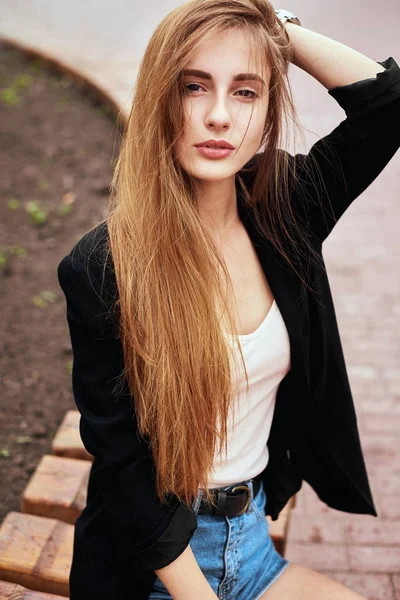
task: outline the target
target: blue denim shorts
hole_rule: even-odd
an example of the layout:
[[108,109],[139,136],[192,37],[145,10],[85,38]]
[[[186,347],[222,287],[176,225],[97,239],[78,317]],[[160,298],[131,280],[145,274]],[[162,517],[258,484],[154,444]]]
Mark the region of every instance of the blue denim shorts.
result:
[[[198,526],[189,542],[193,553],[203,573],[219,600],[257,600],[270,587],[289,565],[289,561],[281,556],[275,548],[269,533],[269,525],[265,515],[266,495],[261,481],[257,494],[253,498],[253,481],[249,480],[245,483],[250,486],[251,499],[247,512],[233,517],[208,515],[197,513],[201,498],[201,491],[192,506],[197,514]],[[157,576],[148,600],[172,600],[171,595]]]

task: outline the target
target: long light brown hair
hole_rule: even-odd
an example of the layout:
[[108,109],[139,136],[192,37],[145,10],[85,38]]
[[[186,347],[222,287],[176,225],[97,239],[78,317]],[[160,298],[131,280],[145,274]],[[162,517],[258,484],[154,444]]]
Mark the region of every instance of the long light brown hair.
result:
[[[182,169],[174,155],[174,145],[184,129],[181,73],[201,42],[211,36],[237,28],[246,33],[252,58],[260,73],[270,70],[269,108],[262,137],[264,152],[260,157],[251,193],[241,179],[241,191],[249,209],[254,212],[260,228],[302,279],[295,257],[311,254],[303,228],[298,223],[288,200],[289,165],[286,154],[276,150],[282,146],[284,125],[291,122],[299,126],[287,76],[293,53],[285,28],[280,25],[269,0],[192,0],[171,11],[154,31],[141,62],[134,89],[134,96],[111,186],[111,196],[107,214],[109,249],[113,260],[118,291],[119,330],[124,352],[124,377],[133,396],[139,434],[148,438],[156,467],[156,492],[163,503],[171,493],[188,505],[195,499],[199,487],[207,489],[219,438],[218,452],[227,451],[227,420],[235,395],[230,358],[234,355],[224,333],[216,306],[223,307],[230,331],[235,336],[235,319],[233,315],[233,289],[225,263],[209,232],[199,216],[196,180]],[[233,341],[240,352],[248,387],[247,374],[237,337]]]

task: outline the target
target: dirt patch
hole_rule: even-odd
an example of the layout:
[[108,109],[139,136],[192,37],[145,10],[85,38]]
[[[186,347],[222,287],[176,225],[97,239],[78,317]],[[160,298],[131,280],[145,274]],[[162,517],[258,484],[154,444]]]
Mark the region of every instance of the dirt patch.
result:
[[114,165],[119,152],[120,136],[115,117],[110,109],[68,75],[54,72],[40,60],[27,59],[20,51],[0,45],[0,163],[2,167],[0,182],[0,290],[1,304],[0,345],[1,414],[0,429],[0,524],[10,510],[19,510],[21,493],[43,454],[51,452],[51,442],[66,411],[75,407],[71,385],[72,354],[65,312],[65,299],[57,280],[57,265],[81,236],[104,217]]

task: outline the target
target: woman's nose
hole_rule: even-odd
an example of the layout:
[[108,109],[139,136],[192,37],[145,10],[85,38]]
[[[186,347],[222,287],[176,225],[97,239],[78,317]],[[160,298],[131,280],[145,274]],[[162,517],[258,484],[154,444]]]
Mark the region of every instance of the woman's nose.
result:
[[207,125],[217,127],[229,127],[231,123],[232,117],[228,109],[227,101],[225,98],[219,97],[214,100],[211,106],[207,116]]

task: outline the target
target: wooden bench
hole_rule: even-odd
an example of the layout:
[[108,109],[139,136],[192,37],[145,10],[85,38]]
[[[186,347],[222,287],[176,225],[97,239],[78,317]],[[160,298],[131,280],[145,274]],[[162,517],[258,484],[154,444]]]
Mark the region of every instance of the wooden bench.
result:
[[65,598],[63,597],[45,593],[30,590],[22,586],[12,583],[4,581],[0,581],[0,600],[65,600]]
[[80,414],[78,410],[68,410],[65,415],[62,422],[57,431],[52,443],[52,452],[53,454],[67,457],[93,461],[93,456],[87,452],[81,440],[79,429]]
[[[27,587],[32,590],[65,596],[69,595],[69,574],[72,561],[73,535],[73,525],[51,518],[14,512],[10,512],[6,517],[0,529],[0,579]],[[272,521],[267,517],[269,524],[271,536],[277,550],[284,556],[291,508],[290,500],[279,516],[278,521]],[[32,596],[32,600],[41,598]]]
[[22,494],[21,501],[21,512],[53,518],[73,525],[86,504],[87,485],[92,462],[71,458],[44,454],[30,479]]
[[[31,590],[64,596],[69,596],[69,576],[72,560],[73,536],[74,529],[73,525],[51,518],[14,512],[9,512],[0,529],[0,579],[27,587]],[[289,502],[280,515],[277,521],[269,521],[271,535],[275,546],[283,556],[291,507]],[[14,597],[36,600],[42,600],[42,596],[26,596],[22,595]],[[4,598],[14,598],[6,589],[2,594],[9,593]]]
[[[65,597],[69,595],[69,575],[72,562],[72,556],[74,529],[73,524],[85,506],[88,480],[93,457],[87,453],[80,439],[79,428],[80,415],[78,411],[71,410],[66,413],[53,442],[53,455],[44,455],[37,466],[21,497],[21,513],[11,512],[7,515],[0,528],[0,592],[0,599],[47,600],[58,600],[59,596]],[[267,516],[271,537],[278,552],[284,557],[291,512],[295,505],[295,495],[281,512],[277,521],[273,521]]]
[[[73,525],[86,504],[87,483],[91,466],[90,462],[81,460],[49,455],[44,455],[22,494],[21,503],[22,512],[56,519]],[[273,521],[267,516],[271,536],[278,551],[283,555],[285,550],[285,544],[287,537],[291,511],[295,502],[295,497],[292,497],[280,514],[277,521]]]
[[285,555],[286,545],[289,530],[291,511],[295,506],[296,496],[292,496],[289,500],[286,505],[280,513],[276,521],[272,521],[271,516],[265,516],[268,522],[270,535],[273,541],[275,547],[279,553],[283,556]]
[[0,529],[0,580],[16,583],[32,590],[63,596],[69,596],[69,574],[72,562],[74,526],[54,519],[14,512],[9,512],[3,522]]
[[[22,511],[52,517],[70,523],[74,523],[84,506],[86,499],[86,490],[89,467],[85,471],[83,460],[82,465],[78,465],[73,461],[63,463],[60,456],[81,459],[92,460],[93,458],[85,449],[80,438],[79,427],[80,414],[78,410],[70,410],[66,413],[54,439],[52,448],[54,454],[58,455],[58,462],[52,462],[49,455],[43,458],[27,487],[24,492],[22,502]],[[284,555],[290,520],[291,510],[296,506],[296,496],[293,496],[281,512],[277,521],[274,521],[267,515],[271,536],[278,551]],[[65,473],[66,485],[61,483],[57,473]]]
[[[45,454],[40,461],[28,484],[23,492],[21,500],[21,512],[57,519],[66,523],[74,524],[84,508],[86,503],[87,484],[90,471],[91,463],[87,461]],[[293,496],[281,512],[277,521],[274,521],[267,515],[270,533],[276,549],[284,556],[285,546],[288,532],[291,510],[294,506],[296,496]]]

